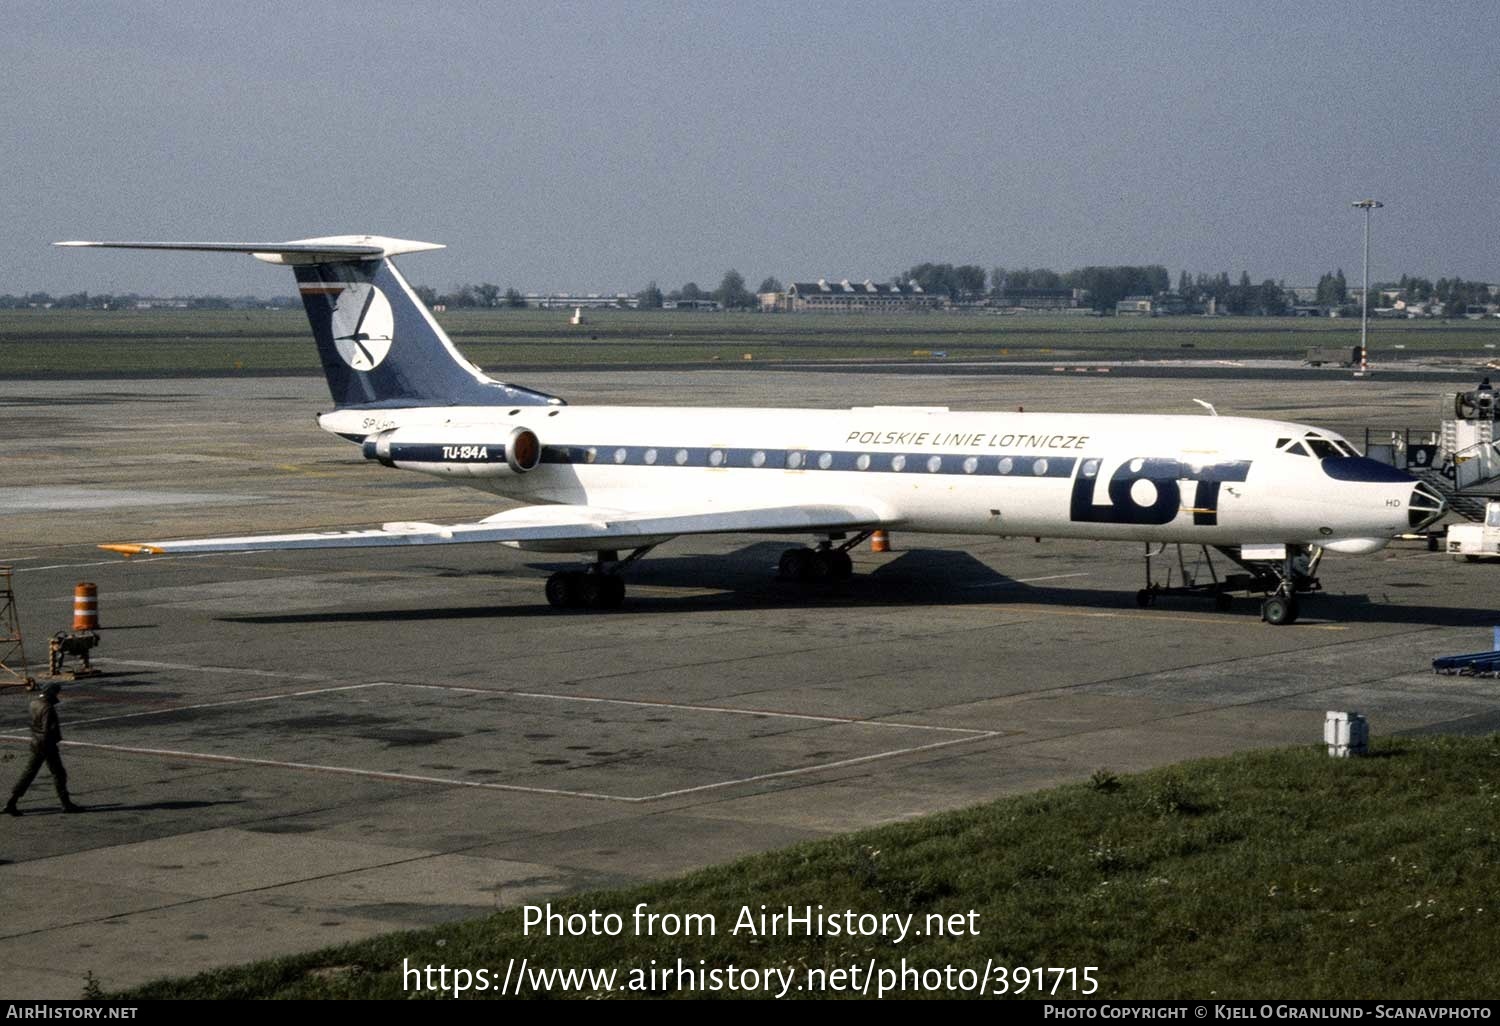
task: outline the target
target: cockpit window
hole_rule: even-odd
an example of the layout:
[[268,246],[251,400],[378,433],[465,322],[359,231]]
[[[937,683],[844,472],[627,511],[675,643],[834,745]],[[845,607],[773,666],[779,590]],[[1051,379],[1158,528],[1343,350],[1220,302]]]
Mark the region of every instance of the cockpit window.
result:
[[1305,440],[1307,445],[1318,458],[1339,458],[1344,455],[1333,443],[1326,439],[1309,436]]
[[1299,440],[1286,447],[1283,451],[1289,454],[1301,456],[1305,457],[1311,455]]

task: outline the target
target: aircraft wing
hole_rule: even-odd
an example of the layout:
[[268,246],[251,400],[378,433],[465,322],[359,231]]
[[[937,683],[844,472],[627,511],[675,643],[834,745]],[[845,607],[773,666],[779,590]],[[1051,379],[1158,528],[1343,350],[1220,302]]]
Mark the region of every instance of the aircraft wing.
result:
[[614,548],[653,543],[676,535],[775,532],[812,532],[873,528],[895,525],[897,518],[868,504],[814,503],[695,511],[675,510],[629,511],[577,505],[529,506],[503,512],[478,522],[443,525],[427,523],[388,523],[377,529],[350,530],[132,543],[111,543],[98,546],[125,556],[325,548],[346,548],[500,542],[579,543],[581,548]]

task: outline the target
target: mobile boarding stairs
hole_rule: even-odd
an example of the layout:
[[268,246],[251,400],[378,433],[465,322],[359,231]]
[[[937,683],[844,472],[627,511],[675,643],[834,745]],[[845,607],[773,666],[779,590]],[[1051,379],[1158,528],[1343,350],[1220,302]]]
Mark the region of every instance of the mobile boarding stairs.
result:
[[[1494,391],[1485,388],[1444,396],[1444,417],[1439,431],[1413,430],[1382,432],[1367,428],[1365,435],[1365,456],[1401,468],[1436,489],[1446,500],[1452,512],[1471,522],[1483,521],[1488,503],[1500,498],[1500,443],[1495,434],[1497,407]],[[1430,544],[1437,549],[1436,535],[1430,535]]]

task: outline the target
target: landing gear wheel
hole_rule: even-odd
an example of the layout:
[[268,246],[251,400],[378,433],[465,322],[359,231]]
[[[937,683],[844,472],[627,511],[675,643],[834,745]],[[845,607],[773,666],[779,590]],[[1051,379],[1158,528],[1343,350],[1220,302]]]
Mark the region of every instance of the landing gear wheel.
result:
[[602,605],[602,599],[604,592],[604,579],[599,573],[586,573],[579,576],[576,591],[578,606],[591,609],[599,609]]
[[850,578],[853,572],[852,559],[845,550],[820,550],[817,554],[817,560],[824,571],[819,575],[830,580],[844,580]]
[[1155,597],[1151,590],[1147,589],[1142,589],[1137,592],[1136,599],[1137,605],[1141,608],[1146,608],[1154,604]]
[[1262,607],[1262,619],[1269,624],[1277,626],[1295,624],[1298,614],[1298,604],[1294,596],[1272,595],[1265,600]]
[[783,551],[778,564],[778,574],[783,580],[800,581],[812,580],[815,575],[818,562],[815,552],[806,548],[796,548]]
[[1221,591],[1214,594],[1214,603],[1215,609],[1221,612],[1226,612],[1230,611],[1233,605],[1233,598],[1231,594],[1227,592]]
[[603,609],[618,609],[623,603],[626,591],[625,580],[614,573],[601,577],[601,586],[599,607]]
[[569,610],[582,608],[606,610],[619,608],[623,603],[626,589],[624,580],[617,575],[594,572],[565,571],[552,574],[547,580],[545,590],[547,599],[552,608]]
[[548,577],[545,587],[545,592],[548,603],[555,609],[573,609],[579,604],[580,594],[580,579],[582,575],[570,571],[554,573]]

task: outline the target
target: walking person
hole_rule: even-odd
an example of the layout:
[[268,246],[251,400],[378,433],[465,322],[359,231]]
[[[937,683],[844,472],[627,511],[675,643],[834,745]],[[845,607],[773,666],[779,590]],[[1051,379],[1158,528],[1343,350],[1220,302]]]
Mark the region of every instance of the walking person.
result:
[[7,814],[18,817],[22,814],[17,804],[36,776],[43,764],[47,766],[65,813],[82,812],[82,807],[72,802],[67,789],[67,775],[60,756],[60,723],[56,708],[61,687],[59,682],[48,683],[30,702],[31,722],[31,753],[30,758],[4,809]]

